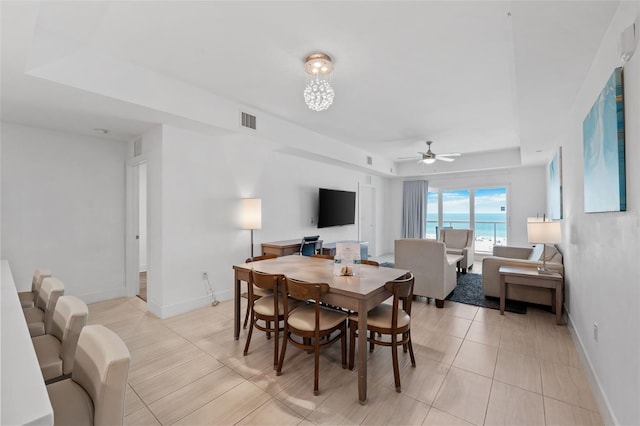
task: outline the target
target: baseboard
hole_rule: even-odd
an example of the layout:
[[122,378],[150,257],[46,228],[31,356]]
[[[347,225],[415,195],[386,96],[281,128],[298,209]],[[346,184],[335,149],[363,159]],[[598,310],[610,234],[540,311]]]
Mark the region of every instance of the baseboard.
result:
[[[196,298],[169,305],[160,306],[150,301],[147,302],[147,307],[149,311],[160,318],[164,319],[178,315],[207,306],[211,305],[211,299],[207,294]],[[216,298],[219,302],[233,299],[233,294],[232,290],[227,290],[216,293]]]
[[81,294],[83,295],[76,295],[81,299],[87,304],[105,301],[122,297],[127,297],[127,289],[124,287],[119,287],[117,288],[103,290],[91,293]]
[[602,418],[603,424],[608,425],[615,425],[619,424],[615,416],[604,391],[594,369],[590,359],[587,354],[582,340],[576,331],[573,320],[567,311],[568,328],[573,339],[576,344],[577,351],[579,355],[592,391]]

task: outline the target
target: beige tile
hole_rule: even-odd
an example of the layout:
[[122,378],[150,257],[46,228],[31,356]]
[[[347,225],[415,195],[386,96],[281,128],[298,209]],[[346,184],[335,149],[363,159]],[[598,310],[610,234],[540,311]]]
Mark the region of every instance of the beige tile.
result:
[[125,404],[125,416],[134,412],[145,406],[144,402],[141,399],[131,387],[128,384],[126,389]]
[[269,400],[269,396],[263,391],[254,385],[246,381],[228,391],[175,423],[177,425],[209,425],[213,423],[220,424],[235,424]]
[[332,389],[328,397],[322,402],[318,406],[306,419],[318,425],[355,424],[361,424],[367,416],[375,407],[376,397],[372,394],[383,392],[388,393],[396,391],[390,391],[389,388],[368,388],[368,397],[366,406],[358,403],[357,379],[337,388]]
[[546,424],[550,426],[554,425],[563,426],[599,426],[604,424],[598,412],[588,410],[553,399],[544,397],[544,401]]
[[135,349],[128,346],[131,354],[131,364],[132,368],[138,366],[155,359],[164,357],[168,353],[180,348],[188,344],[186,340],[177,334],[173,334],[166,338]]
[[532,426],[545,424],[544,411],[542,396],[513,386],[494,381],[493,383],[484,425],[532,425]]
[[588,382],[582,369],[575,368],[543,360],[540,361],[542,379],[543,395],[552,398],[593,411],[597,411],[597,407],[592,395]]
[[128,382],[134,386],[152,377],[181,365],[204,353],[200,349],[189,343],[177,347],[170,351],[164,352],[164,356],[159,357],[145,363],[133,365],[130,370]]
[[542,392],[541,374],[538,359],[534,357],[510,351],[501,348],[498,354],[494,379],[527,390],[541,394]]
[[134,386],[135,391],[147,405],[195,381],[213,371],[224,365],[204,352],[191,360],[174,368],[142,381]]
[[581,368],[581,363],[580,358],[567,327],[554,325],[553,328],[538,329],[536,336],[536,353],[539,358],[549,361],[577,368]]
[[469,329],[465,338],[469,340],[488,345],[499,347],[503,328],[500,323],[494,323],[477,321],[473,321]]
[[453,302],[445,302],[450,305],[450,309],[446,314],[466,319],[473,320],[478,311],[479,308],[476,306]]
[[456,367],[492,378],[496,363],[498,348],[493,346],[486,345],[472,341],[464,340],[452,365]]
[[536,327],[534,316],[526,314],[519,314],[511,312],[505,311],[504,315],[505,319],[502,325],[506,328],[516,328],[522,330],[529,330],[533,331]]
[[208,403],[243,383],[242,377],[227,368],[222,367],[194,382],[148,405],[155,416],[159,419],[162,424],[170,424],[191,413]]
[[444,381],[442,386],[433,404],[433,406],[452,415],[463,419],[474,424],[479,425],[483,422],[491,388],[491,379],[480,375],[462,370],[452,367]]
[[474,321],[493,323],[502,325],[505,320],[505,316],[501,315],[500,314],[499,310],[495,309],[480,307],[474,318]]
[[[446,376],[450,367],[449,365],[437,362],[421,356],[416,355],[416,368],[412,367],[410,363],[405,365],[401,372],[401,380],[402,394],[415,399],[429,405],[432,403]],[[389,371],[385,379],[393,390],[394,388],[393,371]]]
[[535,329],[528,330],[517,328],[510,328],[505,326],[502,333],[500,343],[500,348],[514,352],[530,355],[536,353],[536,336]]
[[[387,386],[395,389],[395,383],[393,373],[393,368],[392,351],[390,347],[376,346],[373,355],[370,355],[367,363],[368,381],[373,385]],[[401,347],[398,350],[398,360],[399,370],[403,371],[406,366],[411,366],[410,352],[404,353]],[[356,364],[357,362],[357,351],[356,353]],[[357,370],[357,364],[354,369]]]
[[235,425],[296,425],[305,420],[289,408],[284,403],[272,399],[253,411],[239,422]]
[[161,425],[158,421],[147,407],[144,407],[130,414],[125,416],[124,421],[124,425],[137,426],[150,426]]
[[441,333],[447,334],[459,338],[465,338],[472,321],[469,319],[461,318],[451,315],[447,315],[441,319],[437,326],[436,330]]
[[423,424],[429,426],[469,426],[473,424],[464,420],[442,411],[432,406]]
[[383,399],[375,402],[373,410],[368,414],[362,423],[366,425],[418,425],[422,423],[426,417],[429,410],[429,405],[422,403],[397,392],[389,392]]
[[433,360],[447,364],[451,364],[455,358],[460,347],[463,341],[463,339],[452,336],[442,333],[433,333],[430,339],[423,345],[414,343],[414,352]]

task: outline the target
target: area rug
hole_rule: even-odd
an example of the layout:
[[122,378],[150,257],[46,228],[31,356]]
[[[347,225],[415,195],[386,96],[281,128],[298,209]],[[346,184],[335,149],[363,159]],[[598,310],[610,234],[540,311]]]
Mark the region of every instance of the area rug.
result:
[[[500,303],[499,298],[487,297],[483,294],[482,281],[482,274],[466,273],[468,274],[459,274],[457,280],[457,286],[446,299],[451,301],[488,308],[493,309],[500,309]],[[524,302],[512,301],[507,299],[505,306],[506,311],[522,314],[526,314],[527,306]]]

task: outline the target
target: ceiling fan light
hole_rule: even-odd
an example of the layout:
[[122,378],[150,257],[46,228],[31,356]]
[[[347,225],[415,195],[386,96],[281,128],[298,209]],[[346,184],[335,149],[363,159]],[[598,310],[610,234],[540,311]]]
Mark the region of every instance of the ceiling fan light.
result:
[[421,161],[425,164],[432,164],[437,160],[434,158],[425,158]]

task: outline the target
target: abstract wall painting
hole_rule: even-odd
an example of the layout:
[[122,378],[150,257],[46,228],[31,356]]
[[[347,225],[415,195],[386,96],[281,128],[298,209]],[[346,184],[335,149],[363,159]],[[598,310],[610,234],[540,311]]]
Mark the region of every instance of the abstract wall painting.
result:
[[562,171],[562,148],[561,146],[549,165],[548,170],[548,175],[547,208],[548,206],[547,216],[552,219],[558,220],[563,218],[563,202],[562,198],[563,194]]
[[584,180],[584,207],[586,213],[621,211],[626,211],[625,141],[624,132],[624,122],[623,77],[622,68],[616,68],[590,110],[583,122]]

